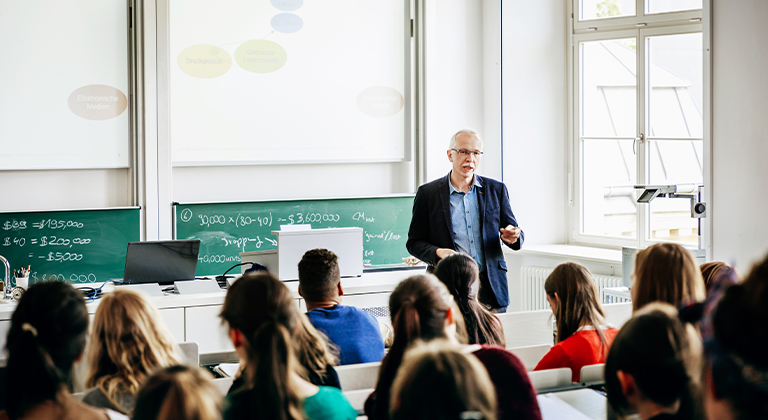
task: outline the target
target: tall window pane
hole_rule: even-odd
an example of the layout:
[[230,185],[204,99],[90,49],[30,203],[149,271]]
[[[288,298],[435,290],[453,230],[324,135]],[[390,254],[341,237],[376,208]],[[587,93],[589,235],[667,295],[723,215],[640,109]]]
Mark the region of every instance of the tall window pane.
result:
[[[700,33],[652,37],[648,39],[649,119],[649,138],[661,140],[648,142],[647,154],[649,183],[654,184],[672,185],[693,184],[703,184],[703,102],[702,37]],[[698,241],[698,220],[690,217],[690,200],[665,198],[654,200],[650,206],[650,239],[677,241],[695,245]],[[692,140],[679,140],[688,138]]]
[[580,10],[579,19],[584,20],[601,19],[605,18],[631,16],[635,15],[635,0],[580,0]]
[[584,234],[614,237],[636,238],[637,212],[635,184],[637,169],[632,140],[594,140],[584,139],[582,145],[582,178],[583,182],[582,199],[582,230]]
[[581,84],[582,136],[595,137],[635,137],[637,131],[636,114],[636,38],[611,40],[586,42],[581,43]]

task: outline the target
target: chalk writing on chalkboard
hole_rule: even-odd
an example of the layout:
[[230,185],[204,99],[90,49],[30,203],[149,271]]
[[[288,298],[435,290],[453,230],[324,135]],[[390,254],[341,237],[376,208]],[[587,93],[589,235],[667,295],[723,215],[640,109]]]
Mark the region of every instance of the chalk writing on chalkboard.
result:
[[59,280],[77,283],[91,283],[122,277],[127,242],[139,240],[139,208],[74,211],[15,213],[0,213],[0,254],[6,257],[13,268],[22,267],[31,267],[30,276],[31,282],[51,280]]
[[240,261],[239,253],[243,252],[276,249],[278,239],[271,232],[279,229],[281,225],[308,224],[314,229],[346,227],[363,227],[363,264],[375,266],[402,264],[402,258],[409,256],[405,247],[410,220],[413,196],[406,196],[344,199],[306,200],[227,203],[176,204],[176,239],[201,239],[201,245],[197,271],[198,276],[222,273]]

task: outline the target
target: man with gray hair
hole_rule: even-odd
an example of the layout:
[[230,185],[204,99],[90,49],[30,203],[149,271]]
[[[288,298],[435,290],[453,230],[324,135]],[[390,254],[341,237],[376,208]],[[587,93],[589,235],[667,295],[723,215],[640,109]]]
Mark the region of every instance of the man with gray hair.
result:
[[520,250],[524,240],[524,235],[517,222],[510,206],[507,188],[504,184],[496,180],[475,174],[482,152],[483,143],[476,131],[463,128],[451,138],[447,156],[453,167],[449,174],[419,187],[414,202],[411,222],[406,247],[412,255],[429,264],[427,272],[432,272],[439,260],[454,252],[463,252],[469,255],[479,264],[480,277],[479,301],[497,312],[505,312],[510,300],[506,274],[507,268],[502,249],[502,243],[514,250]]

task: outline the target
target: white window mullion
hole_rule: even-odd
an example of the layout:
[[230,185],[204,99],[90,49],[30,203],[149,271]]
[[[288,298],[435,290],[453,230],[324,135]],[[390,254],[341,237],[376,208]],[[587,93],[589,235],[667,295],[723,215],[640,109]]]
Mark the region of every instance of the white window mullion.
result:
[[[644,30],[638,30],[637,41],[637,117],[638,137],[642,137],[642,141],[638,141],[637,166],[637,180],[638,184],[647,184],[648,176],[648,166],[647,153],[649,149],[647,139],[650,133],[648,131],[648,104],[647,97],[648,93],[647,88],[648,60],[646,60],[646,38]],[[645,203],[638,203],[638,214],[637,218],[638,224],[638,239],[641,248],[647,247],[647,239],[649,231],[649,204]],[[642,3],[637,8],[643,8]]]

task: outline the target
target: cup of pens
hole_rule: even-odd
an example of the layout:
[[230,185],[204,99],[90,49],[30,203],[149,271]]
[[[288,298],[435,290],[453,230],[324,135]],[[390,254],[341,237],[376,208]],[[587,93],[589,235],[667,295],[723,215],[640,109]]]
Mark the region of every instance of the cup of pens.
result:
[[16,287],[20,287],[27,291],[29,284],[29,278],[31,266],[26,269],[22,267],[18,270],[14,270],[15,283]]

